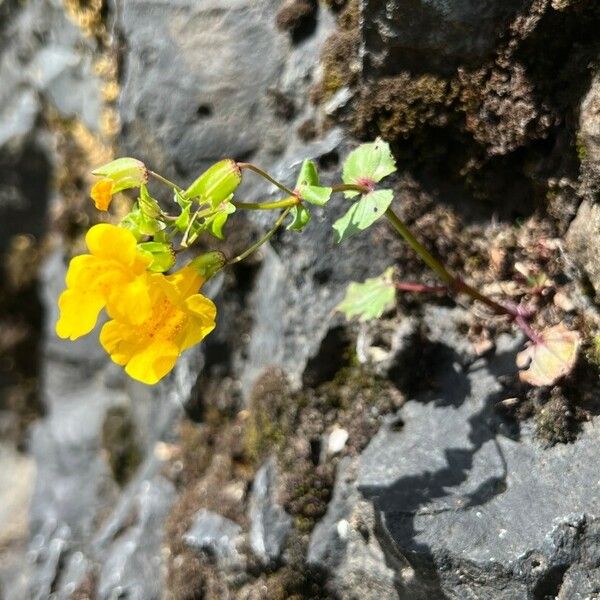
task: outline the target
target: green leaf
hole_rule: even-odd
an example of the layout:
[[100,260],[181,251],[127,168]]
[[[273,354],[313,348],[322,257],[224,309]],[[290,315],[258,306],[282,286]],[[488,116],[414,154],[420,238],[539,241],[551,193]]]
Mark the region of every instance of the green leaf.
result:
[[325,205],[331,197],[332,191],[332,187],[325,187],[303,184],[297,187],[297,191],[303,201],[320,206]]
[[189,205],[185,207],[177,218],[174,223],[175,227],[182,233],[186,231],[188,227],[191,216],[191,206]]
[[368,279],[363,283],[353,282],[348,286],[344,300],[335,308],[342,313],[349,319],[355,316],[359,317],[359,321],[367,321],[375,318],[379,318],[388,310],[392,309],[395,305],[396,291],[393,282],[393,267],[389,267],[385,272],[378,277]]
[[230,214],[233,214],[236,210],[235,206],[229,201],[230,197],[221,203],[218,211],[205,218],[202,224],[201,228],[209,231],[213,235],[219,239],[224,239],[223,228]]
[[175,254],[171,245],[167,243],[152,241],[154,242],[145,242],[138,245],[139,250],[152,258],[152,262],[148,268],[150,271],[157,272],[164,272],[171,268],[175,263]]
[[[375,142],[363,144],[349,154],[343,166],[343,182],[349,184],[357,184],[361,185],[367,182],[374,183],[378,182],[388,175],[396,171],[396,165],[388,143],[384,142],[381,138],[377,138]],[[353,191],[345,192],[345,197],[350,198],[356,196],[359,192]]]
[[302,231],[303,228],[307,225],[311,218],[310,212],[302,205],[297,205],[291,208],[290,215],[292,216],[292,220],[287,227],[288,230]]
[[313,186],[319,186],[319,178],[317,168],[314,162],[308,159],[303,161],[302,165],[296,184],[297,189],[301,187],[306,185]]
[[161,209],[158,202],[151,196],[146,186],[142,185],[140,188],[140,193],[138,199],[138,205],[142,213],[146,216],[150,218],[155,218],[161,215],[162,213]]
[[338,243],[367,228],[384,215],[393,200],[393,194],[392,190],[377,190],[365,195],[351,206],[344,216],[339,219],[334,223],[333,228],[336,234],[336,240]]
[[145,236],[152,236],[164,229],[166,227],[165,223],[153,218],[147,216],[137,207],[122,219],[120,225],[123,227],[131,231],[138,240]]

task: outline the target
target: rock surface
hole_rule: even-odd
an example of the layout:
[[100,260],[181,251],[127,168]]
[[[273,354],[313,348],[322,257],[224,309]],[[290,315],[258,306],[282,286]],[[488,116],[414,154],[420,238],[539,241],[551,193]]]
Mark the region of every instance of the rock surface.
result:
[[363,50],[363,68],[368,76],[379,75],[395,75],[405,68],[419,72],[436,72],[447,73],[460,64],[475,65],[490,57],[512,19],[530,3],[526,0],[399,0],[395,1],[373,0],[361,0],[361,26]]
[[[138,600],[193,598],[419,600],[489,598],[493,600],[590,599],[600,594],[600,489],[596,473],[600,450],[594,411],[572,443],[545,448],[534,436],[532,423],[505,420],[496,409],[514,375],[514,357],[521,340],[505,333],[478,359],[465,332],[473,325],[463,309],[436,301],[402,302],[409,316],[359,328],[346,325],[334,310],[349,282],[380,274],[399,253],[383,224],[335,248],[329,223],[343,212],[346,200],[335,198],[326,211],[316,208],[304,236],[283,230],[249,263],[206,286],[220,307],[220,325],[204,344],[184,355],[173,375],[154,389],[132,383],[105,357],[94,335],[70,345],[56,339],[53,328],[66,265],[61,249],[49,254],[39,277],[45,317],[40,395],[46,412],[30,429],[27,458],[10,449],[0,452],[0,464],[18,511],[4,501],[0,507],[1,591],[5,598],[127,598]],[[310,103],[311,88],[320,77],[319,57],[329,35],[348,13],[328,10],[345,2],[319,3],[313,30],[285,32],[276,27],[277,0],[224,0],[165,2],[127,0],[104,15],[120,64],[120,153],[136,155],[178,181],[187,182],[209,163],[225,155],[262,164],[291,186],[302,158],[315,158],[326,181],[339,176],[340,162],[357,140],[333,123],[354,111],[355,87],[343,85],[321,108]],[[83,34],[56,0],[0,3],[0,56],[0,234],[0,248],[28,215],[28,233],[42,233],[55,172],[55,150],[42,123],[48,105],[65,121],[77,115],[91,132],[98,130],[102,109],[102,85],[94,69],[97,39]],[[444,250],[449,222],[420,204],[439,192],[441,167],[455,158],[430,140],[456,134],[461,153],[469,153],[458,211],[474,211],[462,194],[479,174],[467,170],[486,163],[491,184],[512,190],[513,165],[521,160],[532,173],[531,196],[543,195],[545,177],[561,178],[574,159],[573,132],[554,123],[534,135],[535,118],[518,118],[519,136],[492,153],[498,117],[548,112],[544,65],[515,50],[518,64],[494,66],[493,73],[469,82],[484,98],[460,98],[465,129],[459,131],[456,114],[431,120],[414,145],[421,153],[414,164],[399,138],[402,204],[411,222],[430,223],[438,250]],[[455,0],[360,1],[359,35],[365,80],[407,71],[445,76],[449,70],[476,68],[495,53],[510,23],[520,16],[537,49],[562,14],[580,14],[567,3]],[[560,123],[577,123],[583,163],[579,184],[566,179],[574,211],[585,196],[567,239],[567,251],[600,294],[597,261],[600,225],[593,184],[598,162],[597,81],[581,79],[582,100]],[[374,370],[360,385],[391,379],[407,396],[399,413],[386,415],[379,432],[330,418],[341,401],[331,388],[347,384],[349,369]],[[248,451],[250,410],[266,411],[258,433],[273,445],[265,457]],[[274,385],[256,399],[255,380],[274,364],[286,372],[290,389]],[[235,233],[253,235],[267,227],[271,215],[234,216]],[[277,197],[272,188],[251,177],[244,185],[244,200]],[[320,432],[307,440],[293,437],[296,414],[308,407],[303,430]],[[564,53],[573,45],[576,28],[565,28]],[[486,239],[466,248],[487,257]],[[298,133],[310,121],[316,137]],[[173,572],[189,587],[172,587]]]

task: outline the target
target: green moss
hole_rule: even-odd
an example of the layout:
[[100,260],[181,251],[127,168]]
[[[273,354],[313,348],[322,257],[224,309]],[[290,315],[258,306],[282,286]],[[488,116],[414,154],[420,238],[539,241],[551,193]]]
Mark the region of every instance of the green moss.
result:
[[542,440],[551,445],[558,443],[566,443],[574,440],[576,436],[577,425],[574,413],[568,401],[557,388],[550,398],[537,412],[534,417],[534,421],[536,426],[536,434]]
[[430,75],[414,77],[406,72],[394,77],[382,78],[370,86],[362,90],[360,102],[356,112],[355,127],[358,133],[363,135],[371,131],[375,130],[388,140],[395,140],[406,137],[423,125],[441,125],[445,122],[449,108],[456,98],[456,86],[446,79]]
[[576,135],[575,143],[577,155],[580,161],[584,161],[587,158],[588,154],[587,148],[584,142],[580,133],[578,132]]
[[278,451],[289,437],[292,431],[297,406],[290,391],[287,379],[284,373],[277,369],[267,369],[257,381],[252,391],[248,405],[244,441],[245,453],[249,460],[257,464],[263,460],[269,455]]
[[345,3],[344,9],[339,13],[337,20],[338,29],[328,38],[323,47],[321,54],[321,62],[323,70],[322,79],[312,92],[312,100],[316,103],[327,101],[339,89],[345,86],[353,86],[358,82],[359,68],[359,47],[360,43],[359,24],[359,6],[356,0]]
[[102,447],[106,450],[110,467],[116,482],[120,485],[126,484],[140,465],[142,458],[142,452],[136,435],[135,426],[129,408],[122,406],[115,406],[108,409],[102,428]]

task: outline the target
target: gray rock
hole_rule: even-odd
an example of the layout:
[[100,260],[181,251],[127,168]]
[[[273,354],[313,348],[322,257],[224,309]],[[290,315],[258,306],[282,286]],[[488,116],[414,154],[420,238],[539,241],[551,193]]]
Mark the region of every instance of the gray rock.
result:
[[568,570],[565,575],[556,600],[597,600],[600,596],[600,567],[593,568],[573,567]]
[[527,0],[360,0],[363,67],[364,74],[368,77],[376,75],[393,75],[407,69],[417,72],[450,72],[459,64],[477,64],[491,55],[513,17],[517,14],[518,10],[530,6]]
[[162,526],[175,496],[175,490],[172,484],[159,475],[144,483],[136,496],[137,520],[136,524],[128,529],[124,535],[116,539],[108,549],[103,561],[97,588],[99,598],[106,600],[121,596],[125,596],[134,600],[142,600],[161,597],[163,588],[161,565]]
[[226,563],[236,560],[238,556],[236,545],[242,530],[238,524],[214,512],[203,509],[196,514],[193,524],[183,537],[185,544],[197,550],[207,552],[217,560]]
[[597,163],[600,162],[600,77],[595,77],[592,81],[590,88],[583,100],[581,107],[579,121],[580,126],[579,133],[579,140],[584,146],[587,159]]
[[275,461],[270,458],[257,472],[253,484],[249,510],[250,526],[249,539],[252,550],[264,564],[276,563],[280,558],[289,534],[292,528],[292,519],[275,500],[276,469]]
[[[362,498],[357,488],[356,481],[357,463],[348,459],[343,459],[338,466],[335,489],[326,514],[311,533],[307,557],[307,561],[310,566],[325,570],[330,576],[329,585],[341,600],[361,599],[368,600],[387,599],[391,600],[399,598],[396,581],[407,565],[392,554],[387,553],[382,546],[375,532],[377,526],[375,513],[371,504]],[[418,596],[410,596],[415,600]]]
[[575,262],[592,286],[598,298],[600,291],[600,263],[598,259],[598,248],[600,248],[600,205],[584,200],[579,207],[577,215],[571,224],[566,236],[566,246],[570,256]]
[[[542,597],[536,594],[547,587],[556,596],[560,582],[552,587],[557,571],[581,560],[581,546],[596,544],[594,552],[598,553],[596,528],[600,493],[594,466],[598,459],[598,436],[594,427],[588,425],[575,443],[543,449],[526,428],[519,433],[511,428],[494,413],[494,404],[501,390],[497,377],[514,371],[514,354],[518,346],[511,338],[500,337],[496,355],[488,361],[480,360],[450,379],[438,379],[439,392],[434,399],[424,403],[418,399],[407,402],[398,415],[404,424],[400,432],[384,426],[362,455],[358,485],[363,495],[372,500],[381,518],[381,535],[409,560],[419,579],[429,586],[435,582],[430,598],[490,597],[511,600]],[[442,370],[450,372],[449,365]]]

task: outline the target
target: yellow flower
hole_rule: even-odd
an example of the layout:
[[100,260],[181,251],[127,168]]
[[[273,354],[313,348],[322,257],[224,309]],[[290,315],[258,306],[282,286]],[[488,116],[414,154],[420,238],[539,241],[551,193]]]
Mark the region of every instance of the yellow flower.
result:
[[94,184],[91,190],[90,195],[97,209],[101,211],[107,211],[111,203],[113,194],[114,184],[112,180],[107,178],[103,178]]
[[90,193],[95,205],[98,210],[105,211],[109,208],[113,195],[122,190],[139,187],[146,183],[148,178],[148,172],[144,164],[140,161],[136,159],[128,157],[124,157],[115,160],[93,171],[93,174],[103,178],[94,184]]
[[[150,315],[142,323],[133,323],[125,317],[116,318],[103,325],[99,341],[115,363],[123,366],[130,377],[147,384],[155,384],[172,370],[178,357],[183,351],[199,342],[215,328],[216,308],[212,301],[197,292],[204,281],[196,268],[189,266],[169,276],[161,274],[148,274],[143,278],[148,289],[152,307]],[[133,314],[137,309],[136,305],[131,303],[128,314]]]
[[[71,260],[66,276],[67,289],[59,297],[60,316],[56,324],[56,332],[59,337],[74,340],[88,333],[94,328],[100,311],[106,306],[109,315],[114,318],[126,316],[133,322],[141,322],[147,318],[151,311],[150,300],[144,275],[151,259],[138,251],[136,239],[130,231],[110,224],[100,224],[91,228],[86,235],[86,243],[90,253],[75,257]],[[135,306],[135,310],[131,311],[131,306]]]

